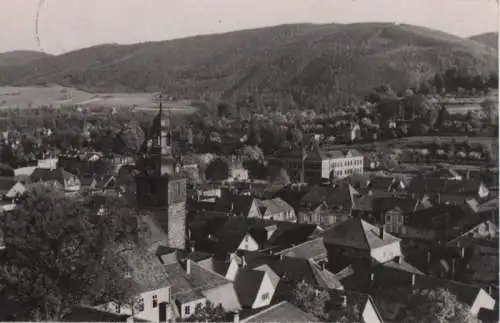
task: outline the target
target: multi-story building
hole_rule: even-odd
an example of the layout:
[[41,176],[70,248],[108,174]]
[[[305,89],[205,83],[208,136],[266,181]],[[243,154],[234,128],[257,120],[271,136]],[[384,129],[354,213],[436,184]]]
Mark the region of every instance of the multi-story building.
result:
[[276,154],[267,159],[271,168],[282,168],[286,169],[290,177],[296,180],[300,178],[303,170],[304,174],[304,180],[307,182],[318,182],[324,179],[341,178],[349,176],[355,173],[362,173],[364,166],[364,157],[360,152],[354,149],[343,151],[336,150],[332,151],[325,151],[318,148],[304,152],[300,151],[289,151]]

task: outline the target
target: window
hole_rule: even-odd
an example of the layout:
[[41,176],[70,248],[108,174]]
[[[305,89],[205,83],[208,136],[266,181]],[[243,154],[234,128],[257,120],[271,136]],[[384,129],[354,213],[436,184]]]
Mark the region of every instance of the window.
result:
[[263,301],[267,300],[269,297],[269,293],[265,293],[261,296]]
[[139,313],[140,312],[144,311],[144,299],[142,298],[140,298],[136,304],[136,309]]
[[191,314],[190,313],[190,306],[185,306],[184,310],[184,314],[187,315]]
[[158,299],[157,295],[153,295],[152,300],[152,304],[153,308],[156,308],[158,305]]

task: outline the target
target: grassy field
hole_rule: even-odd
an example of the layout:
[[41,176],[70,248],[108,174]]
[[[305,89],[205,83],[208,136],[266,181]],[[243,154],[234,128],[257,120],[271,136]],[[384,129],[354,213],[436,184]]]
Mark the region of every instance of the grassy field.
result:
[[[144,110],[157,108],[158,104],[154,99],[154,95],[150,93],[91,93],[75,89],[58,86],[53,86],[49,87],[0,87],[0,109],[19,108],[34,108],[44,106],[50,106],[57,108],[76,106],[87,107],[107,107],[111,108],[128,107]],[[198,110],[196,107],[191,106],[191,101],[185,100],[180,101],[166,102],[164,104],[165,109],[170,110],[174,113],[192,113]]]

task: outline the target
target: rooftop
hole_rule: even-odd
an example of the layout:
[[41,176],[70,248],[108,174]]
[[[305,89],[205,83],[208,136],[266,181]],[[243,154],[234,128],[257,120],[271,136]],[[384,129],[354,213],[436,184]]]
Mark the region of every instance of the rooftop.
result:
[[283,302],[273,305],[261,311],[256,314],[241,320],[242,323],[251,322],[288,322],[319,322],[321,321],[311,314],[305,312],[301,310],[292,304],[284,300]]
[[381,231],[383,230],[361,219],[355,219],[353,218],[322,232],[321,235],[324,239],[325,244],[332,244],[365,250],[371,250],[382,246],[400,241],[401,240],[384,231],[383,237],[381,237]]

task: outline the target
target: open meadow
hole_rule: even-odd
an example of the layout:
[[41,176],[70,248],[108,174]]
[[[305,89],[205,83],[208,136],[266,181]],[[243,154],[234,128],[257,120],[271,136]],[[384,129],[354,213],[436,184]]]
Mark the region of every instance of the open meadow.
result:
[[[19,108],[35,108],[45,106],[51,106],[55,108],[73,107],[75,106],[84,107],[117,108],[124,107],[142,110],[156,109],[158,103],[153,93],[91,93],[72,88],[55,85],[48,87],[0,87],[0,109]],[[191,105],[191,101],[185,100],[179,101],[164,101],[164,109],[170,110],[174,113],[193,113],[198,109]]]

